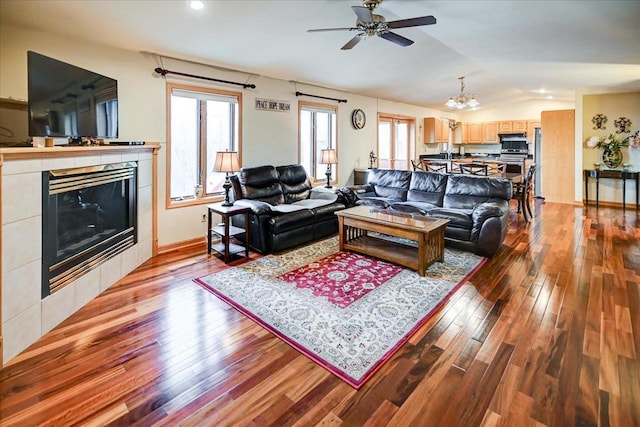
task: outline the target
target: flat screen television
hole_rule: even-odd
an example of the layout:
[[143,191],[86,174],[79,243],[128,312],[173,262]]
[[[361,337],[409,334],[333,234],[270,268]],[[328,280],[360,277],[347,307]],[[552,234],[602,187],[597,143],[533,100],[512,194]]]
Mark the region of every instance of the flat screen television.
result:
[[113,79],[96,73],[28,50],[28,96],[29,118],[29,135],[43,137],[90,137],[112,139],[118,137],[118,112],[117,81]]

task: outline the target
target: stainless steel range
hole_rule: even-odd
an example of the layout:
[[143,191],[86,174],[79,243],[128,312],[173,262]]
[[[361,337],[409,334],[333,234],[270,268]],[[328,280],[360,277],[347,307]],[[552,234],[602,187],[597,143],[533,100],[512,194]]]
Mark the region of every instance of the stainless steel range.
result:
[[525,157],[528,156],[528,147],[526,135],[525,133],[512,133],[510,134],[500,134],[501,152],[504,157],[506,155],[511,156]]

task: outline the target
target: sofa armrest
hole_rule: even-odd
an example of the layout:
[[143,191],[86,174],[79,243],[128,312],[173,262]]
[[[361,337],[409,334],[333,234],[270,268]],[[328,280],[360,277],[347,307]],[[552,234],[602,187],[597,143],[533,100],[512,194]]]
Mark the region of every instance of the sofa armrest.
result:
[[473,226],[472,231],[472,241],[476,241],[484,223],[490,218],[501,218],[509,213],[509,201],[505,200],[501,200],[499,201],[492,201],[481,203],[475,207],[472,213]]
[[239,199],[234,202],[235,204],[250,207],[254,215],[272,214],[271,205],[265,202],[259,200],[245,199]]
[[487,218],[495,216],[501,216],[508,212],[509,208],[508,201],[491,201],[489,202],[485,202],[478,205],[474,208],[472,213],[474,222],[483,222]]

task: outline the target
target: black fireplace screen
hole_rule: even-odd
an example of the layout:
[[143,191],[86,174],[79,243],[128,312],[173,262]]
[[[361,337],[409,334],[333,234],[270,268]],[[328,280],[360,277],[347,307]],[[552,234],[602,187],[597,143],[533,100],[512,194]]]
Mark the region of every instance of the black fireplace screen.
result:
[[137,165],[134,161],[82,168],[48,171],[43,172],[43,239],[42,294],[43,298],[60,289],[136,243],[137,193]]

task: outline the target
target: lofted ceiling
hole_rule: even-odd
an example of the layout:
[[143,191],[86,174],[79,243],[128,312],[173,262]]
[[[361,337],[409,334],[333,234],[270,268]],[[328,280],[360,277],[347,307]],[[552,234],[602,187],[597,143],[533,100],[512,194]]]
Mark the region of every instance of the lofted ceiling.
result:
[[438,19],[435,25],[398,29],[393,31],[414,41],[413,46],[401,47],[379,37],[368,38],[350,50],[339,49],[356,34],[348,31],[308,33],[308,29],[355,26],[356,17],[350,7],[363,4],[357,0],[242,0],[206,1],[202,11],[192,10],[186,0],[72,1],[0,1],[0,23],[43,30],[134,51],[150,52],[280,79],[312,84],[358,94],[444,110],[444,101],[460,90],[458,77],[465,76],[466,92],[475,94],[482,108],[549,97],[573,102],[575,88],[609,91],[640,91],[640,1],[454,1],[384,0],[375,11],[388,21],[430,15]]

